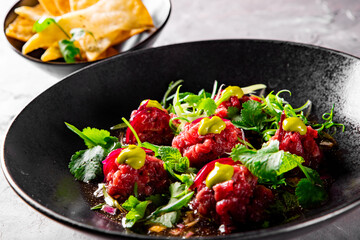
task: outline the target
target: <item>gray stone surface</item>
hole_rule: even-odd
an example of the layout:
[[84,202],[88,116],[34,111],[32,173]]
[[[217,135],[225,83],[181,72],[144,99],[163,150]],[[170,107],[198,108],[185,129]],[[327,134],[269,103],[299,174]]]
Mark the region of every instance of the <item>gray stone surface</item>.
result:
[[[360,26],[359,22],[360,14],[360,2],[356,0],[277,0],[270,1],[258,0],[243,0],[239,1],[231,0],[173,0],[173,12],[168,24],[154,46],[159,46],[182,42],[213,39],[248,38],[286,40],[317,45],[342,51],[360,57]],[[11,50],[2,33],[0,39],[0,142],[2,147],[7,129],[14,117],[36,96],[60,80],[46,72],[39,69],[35,65],[19,56]],[[7,183],[4,176],[0,173],[0,239],[100,239],[89,234],[76,231],[51,220],[37,212],[22,201],[14,192]],[[300,236],[296,239],[360,239],[360,210],[356,210],[318,230],[304,236]],[[4,19],[6,12],[16,2],[12,0],[1,0],[0,19]]]

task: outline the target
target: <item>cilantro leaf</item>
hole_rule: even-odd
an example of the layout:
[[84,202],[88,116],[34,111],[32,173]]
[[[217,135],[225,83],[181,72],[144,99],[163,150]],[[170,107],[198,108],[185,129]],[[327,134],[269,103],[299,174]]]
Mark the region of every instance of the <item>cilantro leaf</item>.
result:
[[236,161],[239,161],[247,167],[253,174],[259,178],[259,182],[263,183],[274,184],[278,184],[284,182],[281,178],[282,174],[289,171],[293,169],[303,162],[305,162],[303,158],[285,151],[279,149],[279,141],[270,141],[268,145],[264,144],[260,150],[247,149],[245,145],[238,145],[232,149],[231,158]]
[[149,219],[149,223],[153,223],[160,224],[168,228],[172,228],[178,221],[180,217],[180,212],[178,211],[175,211],[171,212],[165,213],[161,215],[150,220]]
[[306,178],[301,179],[297,185],[295,192],[296,195],[300,205],[305,208],[315,207],[319,205],[323,202],[327,200],[327,195],[326,191],[323,186],[323,183],[317,171],[307,167],[301,166],[301,168],[306,176]]
[[59,45],[60,51],[66,63],[73,63],[75,62],[75,58],[78,54],[81,58],[80,51],[80,49],[75,46],[73,41],[65,39],[64,40],[60,40],[58,43]]
[[208,117],[214,114],[217,107],[217,106],[214,100],[210,98],[202,98],[198,105],[198,109],[204,110],[204,111]]
[[191,106],[196,106],[201,99],[201,97],[197,95],[193,94],[190,94],[188,95],[182,99]]
[[39,33],[37,32],[42,32],[44,30],[49,26],[54,23],[56,23],[56,20],[54,18],[50,18],[42,17],[36,21],[33,26],[33,31]]
[[234,118],[232,122],[236,127],[245,129],[246,130],[252,130],[260,133],[264,127],[265,125],[264,120],[266,120],[267,116],[262,110],[262,108],[261,103],[260,103],[256,101],[250,100],[243,103],[241,113],[239,116]]
[[229,119],[233,119],[237,116],[238,116],[240,112],[239,108],[230,106],[227,110],[227,115]]
[[327,194],[325,190],[322,186],[313,184],[309,179],[305,178],[304,178],[299,181],[299,182],[295,191],[295,193],[301,206],[305,208],[308,208],[317,206],[323,202],[327,199]]
[[[66,126],[84,140],[86,146],[89,148],[99,145],[105,148],[109,148],[113,146],[116,143],[118,143],[118,139],[116,137],[110,136],[110,132],[106,130],[101,130],[94,128],[89,128],[91,127],[86,128],[81,131],[74,126],[70,124],[65,122]],[[113,149],[115,149],[114,146]]]
[[106,157],[107,153],[101,146],[97,146],[90,149],[78,151],[72,156],[69,165],[70,171],[74,176],[78,180],[85,182],[89,182],[89,181],[97,178],[103,176],[102,169],[102,160]]
[[122,205],[123,208],[129,211],[123,219],[122,224],[124,228],[131,228],[138,221],[144,218],[145,212],[147,207],[150,203],[150,201],[140,201],[135,197],[131,195]]

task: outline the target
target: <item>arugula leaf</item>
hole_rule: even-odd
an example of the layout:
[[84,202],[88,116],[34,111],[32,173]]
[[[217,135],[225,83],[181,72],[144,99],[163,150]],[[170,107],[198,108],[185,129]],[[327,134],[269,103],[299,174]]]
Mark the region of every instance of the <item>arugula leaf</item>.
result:
[[161,214],[167,213],[180,210],[184,207],[187,207],[188,204],[192,198],[192,197],[194,193],[195,192],[191,191],[188,192],[187,188],[188,189],[186,185],[179,182],[175,182],[170,185],[169,189],[170,193],[170,197],[169,202],[165,205],[156,209],[148,218],[149,219],[153,219],[153,218],[158,216]]
[[259,178],[259,182],[263,183],[272,184],[277,184],[285,182],[281,177],[282,174],[289,171],[293,169],[303,162],[305,162],[303,158],[294,154],[289,153],[279,149],[279,141],[270,141],[268,145],[264,144],[260,150],[248,149],[243,145],[239,144],[234,148],[232,150],[231,157],[233,160],[242,162],[252,173]]
[[138,221],[144,218],[145,212],[147,207],[150,203],[150,201],[140,201],[135,197],[131,195],[122,205],[123,208],[129,211],[123,219],[122,224],[124,228],[131,228]]
[[118,145],[119,143],[117,138],[109,135],[111,134],[106,130],[101,130],[94,128],[89,128],[91,127],[84,128],[82,132],[77,128],[69,123],[65,122],[66,126],[84,140],[85,145],[89,148],[95,147],[95,146],[99,145],[105,148],[109,148],[112,147],[112,149],[118,148],[122,146],[116,146],[116,144]]
[[263,112],[262,108],[261,103],[258,102],[253,100],[249,100],[242,104],[241,116],[235,118],[232,122],[236,127],[245,129],[246,130],[252,130],[261,133],[261,132],[265,125],[264,121],[267,119],[267,115]]
[[72,156],[69,165],[70,171],[74,176],[78,180],[85,182],[89,182],[89,181],[97,178],[103,176],[102,167],[102,160],[106,157],[107,153],[101,146],[97,146],[90,149],[78,151]]
[[315,207],[327,200],[328,196],[326,191],[323,186],[323,183],[321,179],[319,174],[314,170],[310,168],[302,166],[301,167],[301,168],[306,176],[306,178],[301,179],[297,185],[295,192],[296,195],[300,205],[305,208]]
[[75,62],[75,58],[78,54],[81,58],[80,51],[80,49],[75,46],[73,41],[65,39],[64,40],[60,40],[58,43],[59,45],[60,51],[66,63],[73,63]]

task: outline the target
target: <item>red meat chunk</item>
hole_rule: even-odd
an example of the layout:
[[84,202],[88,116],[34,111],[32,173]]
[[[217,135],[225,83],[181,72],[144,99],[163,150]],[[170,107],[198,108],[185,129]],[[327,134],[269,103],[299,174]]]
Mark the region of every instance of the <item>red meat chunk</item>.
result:
[[318,136],[318,132],[311,127],[312,126],[307,126],[307,132],[304,136],[297,132],[291,132],[282,130],[282,122],[279,128],[274,135],[271,140],[277,140],[280,142],[279,149],[290,152],[290,153],[298,155],[304,158],[305,161],[303,165],[313,168],[318,168],[323,158],[323,154],[315,140]]
[[271,190],[263,186],[257,184],[257,179],[244,165],[233,165],[234,169],[234,174],[231,180],[214,185],[211,190],[206,186],[205,181],[199,186],[197,188],[197,193],[194,199],[191,203],[191,207],[200,215],[214,219],[219,225],[222,225],[223,231],[226,233],[230,233],[238,223],[257,222],[263,220],[265,216],[264,211],[274,199],[274,196]]
[[[133,111],[130,118],[130,123],[140,138],[141,142],[148,142],[159,145],[170,145],[174,135],[169,125],[170,116],[166,110],[161,110],[155,107],[146,107],[145,105],[141,105],[138,110]],[[137,142],[135,137],[129,128],[128,128],[126,132],[126,138],[125,142],[129,144],[134,144]]]
[[198,130],[200,122],[195,120],[194,122],[185,124],[184,130],[177,136],[173,139],[172,146],[179,149],[182,155],[188,157],[191,167],[200,167],[206,163],[218,158],[222,156],[226,153],[232,152],[231,150],[235,145],[239,143],[238,138],[243,139],[243,136],[241,130],[237,128],[229,121],[225,121],[227,127],[219,134],[215,134],[211,133],[204,135],[199,135]]
[[129,196],[134,194],[134,186],[136,182],[139,197],[149,196],[153,194],[160,193],[167,189],[169,184],[167,173],[163,166],[163,161],[147,154],[144,166],[137,170],[126,164],[119,164],[116,160],[122,149],[116,149],[110,153],[108,157],[103,162],[104,166],[103,169],[105,177],[107,192],[112,196],[122,201],[126,200]]

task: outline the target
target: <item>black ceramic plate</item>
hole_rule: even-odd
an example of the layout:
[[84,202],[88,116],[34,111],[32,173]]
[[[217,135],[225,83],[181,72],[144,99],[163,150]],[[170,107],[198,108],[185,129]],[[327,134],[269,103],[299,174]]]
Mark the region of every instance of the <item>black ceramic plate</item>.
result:
[[221,83],[245,86],[257,83],[266,84],[270,90],[290,89],[292,93],[291,103],[297,106],[310,98],[313,102],[313,114],[319,118],[335,104],[336,115],[335,121],[346,124],[346,132],[337,135],[341,156],[330,161],[340,161],[340,168],[336,169],[339,177],[330,190],[330,198],[329,203],[318,209],[306,212],[305,217],[293,222],[272,228],[228,235],[227,239],[244,238],[291,236],[311,230],[318,227],[339,215],[359,205],[360,201],[360,151],[359,136],[360,118],[358,94],[360,90],[360,62],[357,58],[331,50],[305,45],[285,42],[250,40],[225,40],[188,43],[132,52],[91,66],[69,76],[43,93],[34,100],[17,116],[9,130],[5,141],[2,167],[7,179],[18,195],[33,207],[51,218],[80,229],[99,233],[131,238],[155,239],[155,238],[131,233],[94,211],[89,210],[89,205],[82,195],[79,182],[74,180],[68,169],[69,158],[75,151],[84,147],[82,140],[66,128],[64,121],[71,123],[81,129],[88,126],[107,129],[111,126],[121,122],[121,117],[128,117],[131,111],[137,107],[143,98],[161,99],[170,81],[185,79],[183,90],[197,91],[204,87],[210,92],[215,79]]
[[[114,46],[119,52],[119,54],[123,53],[127,51],[141,49],[152,45],[166,24],[170,16],[171,10],[171,4],[170,0],[159,0],[155,1],[149,0],[143,0],[144,4],[152,17],[155,26],[154,30],[144,32],[134,36],[127,40],[115,46]],[[65,74],[95,62],[87,62],[66,63],[63,61],[56,60],[48,62],[41,61],[40,58],[44,50],[40,49],[34,51],[26,55],[22,54],[21,50],[24,42],[12,38],[5,36],[13,49],[20,55],[36,63],[39,63],[39,66],[45,69],[49,69],[53,71],[63,71]],[[24,6],[34,6],[38,4],[38,0],[20,0],[12,7],[5,18],[3,26],[4,34],[5,34],[5,30],[11,22],[13,22],[17,15],[14,11],[17,7]],[[97,60],[96,62],[102,60]]]

